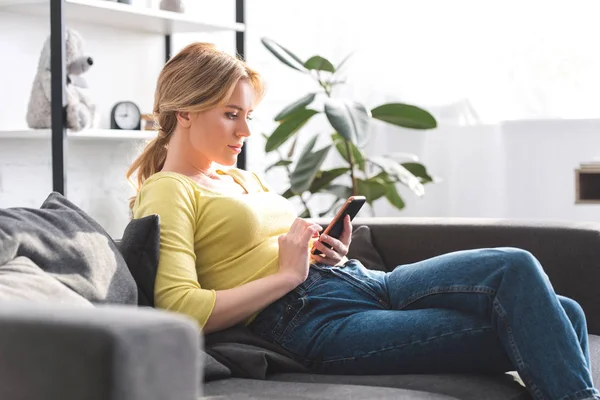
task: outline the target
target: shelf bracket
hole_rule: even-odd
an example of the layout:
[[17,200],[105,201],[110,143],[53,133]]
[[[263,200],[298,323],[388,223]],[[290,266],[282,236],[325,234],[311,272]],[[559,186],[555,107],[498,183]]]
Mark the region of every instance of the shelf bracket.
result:
[[53,190],[65,195],[65,185],[66,181],[65,166],[65,156],[67,143],[66,128],[66,95],[65,91],[66,85],[65,51],[64,6],[64,0],[54,0],[50,2],[50,27],[51,35],[50,39],[51,51],[51,114],[52,126],[51,131],[52,165]]
[[[237,31],[236,34],[236,52],[238,56],[243,60],[245,60],[245,31]],[[236,22],[244,24],[245,22],[245,0],[236,0]],[[241,153],[238,156],[237,163],[236,167],[245,170],[247,166],[247,161],[246,152],[247,144],[242,147]]]
[[170,59],[172,55],[172,38],[170,34],[169,35],[165,35],[165,63],[167,63]]

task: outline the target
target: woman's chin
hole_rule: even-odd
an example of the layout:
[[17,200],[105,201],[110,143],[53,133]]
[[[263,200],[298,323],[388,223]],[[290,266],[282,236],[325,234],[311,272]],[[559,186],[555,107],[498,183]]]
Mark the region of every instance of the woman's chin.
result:
[[221,162],[216,162],[219,164],[226,167],[233,167],[237,165],[237,156],[228,158],[224,159],[219,161]]

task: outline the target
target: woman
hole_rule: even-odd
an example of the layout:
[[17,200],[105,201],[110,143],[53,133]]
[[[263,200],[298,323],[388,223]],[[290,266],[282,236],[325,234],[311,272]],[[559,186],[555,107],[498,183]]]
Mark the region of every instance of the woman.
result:
[[[234,166],[246,138],[250,136],[248,121],[264,90],[259,75],[241,61],[206,44],[194,43],[183,49],[164,66],[157,83],[154,110],[161,131],[129,169],[127,176],[137,175],[138,194],[131,204],[135,218],[158,213],[161,221],[161,249],[155,289],[156,306],[191,316],[209,334],[243,322],[258,335],[285,348],[298,360],[318,373],[345,374],[383,374],[453,372],[501,372],[517,370],[535,399],[600,399],[592,382],[584,312],[575,301],[556,295],[539,262],[529,252],[509,247],[456,252],[396,268],[390,273],[368,270],[355,260],[346,260],[352,229],[348,218],[341,239],[323,238],[332,250],[315,240],[321,227],[297,217],[289,201],[269,190],[256,174],[233,168],[221,169],[216,166]],[[324,256],[308,256],[313,246],[322,252]]]

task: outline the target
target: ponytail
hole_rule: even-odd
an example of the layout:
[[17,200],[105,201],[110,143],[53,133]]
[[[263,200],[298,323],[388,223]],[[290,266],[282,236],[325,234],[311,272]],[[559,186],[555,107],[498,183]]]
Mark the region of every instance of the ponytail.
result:
[[[140,155],[134,161],[126,172],[126,176],[129,181],[134,187],[136,191],[136,195],[129,199],[130,201],[129,206],[131,210],[134,205],[140,188],[145,180],[162,169],[166,160],[167,152],[168,137],[164,135],[164,131],[159,131],[159,135],[148,143]],[[137,178],[135,182],[131,177],[136,174]]]

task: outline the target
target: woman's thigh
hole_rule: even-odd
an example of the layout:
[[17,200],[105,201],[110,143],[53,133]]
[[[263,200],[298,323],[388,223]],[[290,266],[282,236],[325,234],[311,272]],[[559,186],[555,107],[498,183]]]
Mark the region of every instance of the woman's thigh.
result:
[[316,371],[329,374],[392,374],[415,373],[498,373],[515,370],[490,322],[469,314],[458,311],[442,309],[398,310],[378,310],[362,312],[339,320],[330,322],[305,356]]

